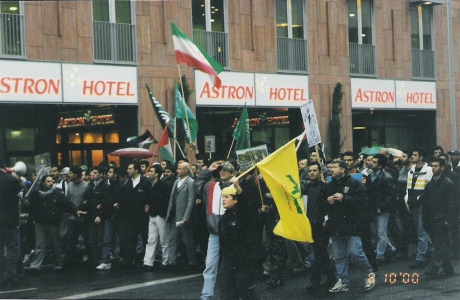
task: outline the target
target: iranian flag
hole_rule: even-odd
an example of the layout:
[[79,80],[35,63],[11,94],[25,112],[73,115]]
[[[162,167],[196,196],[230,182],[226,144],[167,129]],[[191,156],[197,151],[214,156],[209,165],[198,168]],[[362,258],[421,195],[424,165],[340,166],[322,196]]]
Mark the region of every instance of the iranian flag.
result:
[[168,130],[169,122],[164,129],[158,144],[157,147],[162,155],[163,159],[167,160],[174,164],[174,158],[171,145],[170,143],[170,139],[168,134]]
[[209,74],[211,81],[213,85],[219,88],[221,85],[221,81],[218,74],[224,70],[224,67],[215,60],[207,53],[198,46],[191,41],[174,23],[171,23],[172,29],[173,40],[175,51],[177,63],[185,63],[189,66],[193,67],[205,73]]

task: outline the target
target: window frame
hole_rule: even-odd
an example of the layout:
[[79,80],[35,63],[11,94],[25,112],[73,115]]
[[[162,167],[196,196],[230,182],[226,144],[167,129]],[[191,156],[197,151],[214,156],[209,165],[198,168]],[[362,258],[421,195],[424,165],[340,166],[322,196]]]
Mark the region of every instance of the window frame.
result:
[[[276,1],[281,1],[286,2],[286,10],[287,14],[286,18],[287,20],[287,30],[288,36],[286,37],[291,39],[295,37],[293,37],[292,16],[292,0],[275,0],[275,8],[276,6]],[[302,15],[303,21],[302,25],[303,29],[303,38],[301,39],[307,40],[307,18],[306,7],[306,3],[305,1],[301,1],[302,7]],[[277,14],[276,8],[275,10],[275,14]],[[275,23],[276,21],[276,16],[275,18]],[[275,26],[277,25],[276,23]]]
[[[434,49],[434,38],[433,29],[434,21],[433,6],[429,5],[419,5],[415,6],[411,6],[411,10],[414,7],[418,8],[417,9],[418,23],[418,27],[419,47],[417,48],[412,48],[412,44],[411,47],[412,49],[417,50],[428,50],[433,51]],[[428,8],[431,12],[430,13],[430,29],[431,49],[424,49],[424,41],[423,14],[423,10]],[[410,14],[411,18],[412,14]],[[410,21],[412,22],[412,18]],[[411,34],[412,36],[412,31]]]
[[[348,3],[352,1],[356,3],[357,22],[358,36],[358,43],[359,45],[363,45],[363,36],[362,37],[363,32],[362,9],[362,1],[367,1],[365,0],[348,0]],[[372,0],[368,0],[370,3],[370,7],[372,31],[372,43],[370,44],[364,44],[365,45],[375,45],[375,16],[374,1]],[[350,13],[347,6],[347,14],[349,15]]]
[[[91,16],[93,24],[93,59],[95,63],[110,64],[137,65],[138,65],[138,53],[137,36],[136,13],[135,0],[129,0],[131,10],[130,14],[131,19],[131,23],[116,23],[116,8],[115,6],[116,0],[108,0],[109,16],[109,22],[98,21],[94,21],[93,2],[99,0],[91,0]],[[134,26],[132,41],[133,55],[133,61],[126,61],[117,59],[117,60],[114,59],[113,55],[115,54],[111,53],[111,60],[106,60],[96,59],[96,41],[94,33],[94,22],[108,23],[113,25],[118,24],[123,24],[127,25]],[[113,48],[113,44],[116,37],[112,36],[110,38],[110,47]]]
[[[25,26],[24,1],[18,1],[19,3],[19,13],[17,14],[20,18],[21,19],[20,24],[21,28],[20,28],[21,50],[21,55],[17,55],[5,54],[3,52],[3,25],[0,21],[0,58],[17,59],[26,59],[27,57],[26,52],[27,46],[26,48]],[[0,15],[4,15],[4,13],[1,13],[1,9],[0,11]],[[1,2],[0,5],[2,4]]]

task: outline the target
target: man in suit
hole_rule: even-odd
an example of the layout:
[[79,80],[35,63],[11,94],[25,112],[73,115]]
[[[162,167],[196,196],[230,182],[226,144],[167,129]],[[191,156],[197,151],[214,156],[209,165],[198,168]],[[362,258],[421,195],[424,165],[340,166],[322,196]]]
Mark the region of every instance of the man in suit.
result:
[[169,264],[174,266],[177,262],[178,247],[182,238],[185,242],[188,262],[190,268],[194,268],[197,264],[195,254],[196,246],[193,229],[194,229],[193,210],[195,206],[196,194],[194,186],[194,180],[188,176],[190,167],[188,162],[183,162],[178,165],[177,173],[179,178],[175,182],[172,189],[169,202],[166,219],[170,232],[169,249]]

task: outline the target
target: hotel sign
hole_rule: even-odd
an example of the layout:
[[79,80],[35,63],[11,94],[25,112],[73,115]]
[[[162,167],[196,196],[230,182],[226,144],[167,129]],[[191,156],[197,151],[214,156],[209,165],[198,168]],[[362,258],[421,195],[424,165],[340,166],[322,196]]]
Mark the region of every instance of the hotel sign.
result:
[[79,103],[102,104],[138,104],[137,87],[137,68],[124,66],[109,66],[86,64],[53,63],[45,62],[27,62],[0,60],[0,102],[59,103]]
[[199,71],[195,71],[195,81],[196,105],[201,106],[242,106],[246,103],[247,106],[268,107],[299,107],[307,102],[308,98],[308,76],[274,74],[262,73],[224,72],[218,74],[222,81],[221,88],[213,86],[208,76]]
[[351,96],[352,108],[383,109],[399,109],[436,110],[436,86],[434,82],[410,81],[388,80],[366,79],[359,79],[351,78]]

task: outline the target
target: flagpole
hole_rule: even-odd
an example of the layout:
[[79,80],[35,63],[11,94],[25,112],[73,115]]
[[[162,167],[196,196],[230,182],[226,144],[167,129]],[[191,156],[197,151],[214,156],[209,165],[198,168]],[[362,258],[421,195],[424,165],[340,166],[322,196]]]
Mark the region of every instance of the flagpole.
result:
[[182,150],[180,145],[176,139],[175,142],[181,153],[184,158],[186,158],[186,156],[184,154],[183,150]]
[[174,162],[176,162],[176,141],[177,143],[176,136],[176,131],[177,125],[176,118],[174,118],[174,125],[175,123],[174,130],[174,137],[173,135],[174,143],[174,153],[173,151],[174,158]]
[[[191,129],[189,123],[188,115],[185,101],[185,94],[183,88],[183,86],[181,78],[182,77],[179,64],[177,64],[178,71],[179,75],[179,81],[182,93],[182,97],[184,104],[183,106],[184,108],[186,119],[187,125],[189,132],[188,140],[189,144],[192,142],[191,139]],[[185,156],[184,157],[185,159]]]
[[[257,180],[257,183],[260,196],[262,205],[264,205],[264,202],[262,193],[260,184],[260,180]],[[255,171],[256,177],[257,178],[258,176],[258,171],[257,167]]]
[[227,156],[227,161],[229,159],[233,145],[234,145],[235,140],[234,137],[230,148]]
[[304,130],[300,138],[299,142],[296,147],[296,153],[299,148],[302,142],[302,141],[304,138],[306,134],[306,130]]

